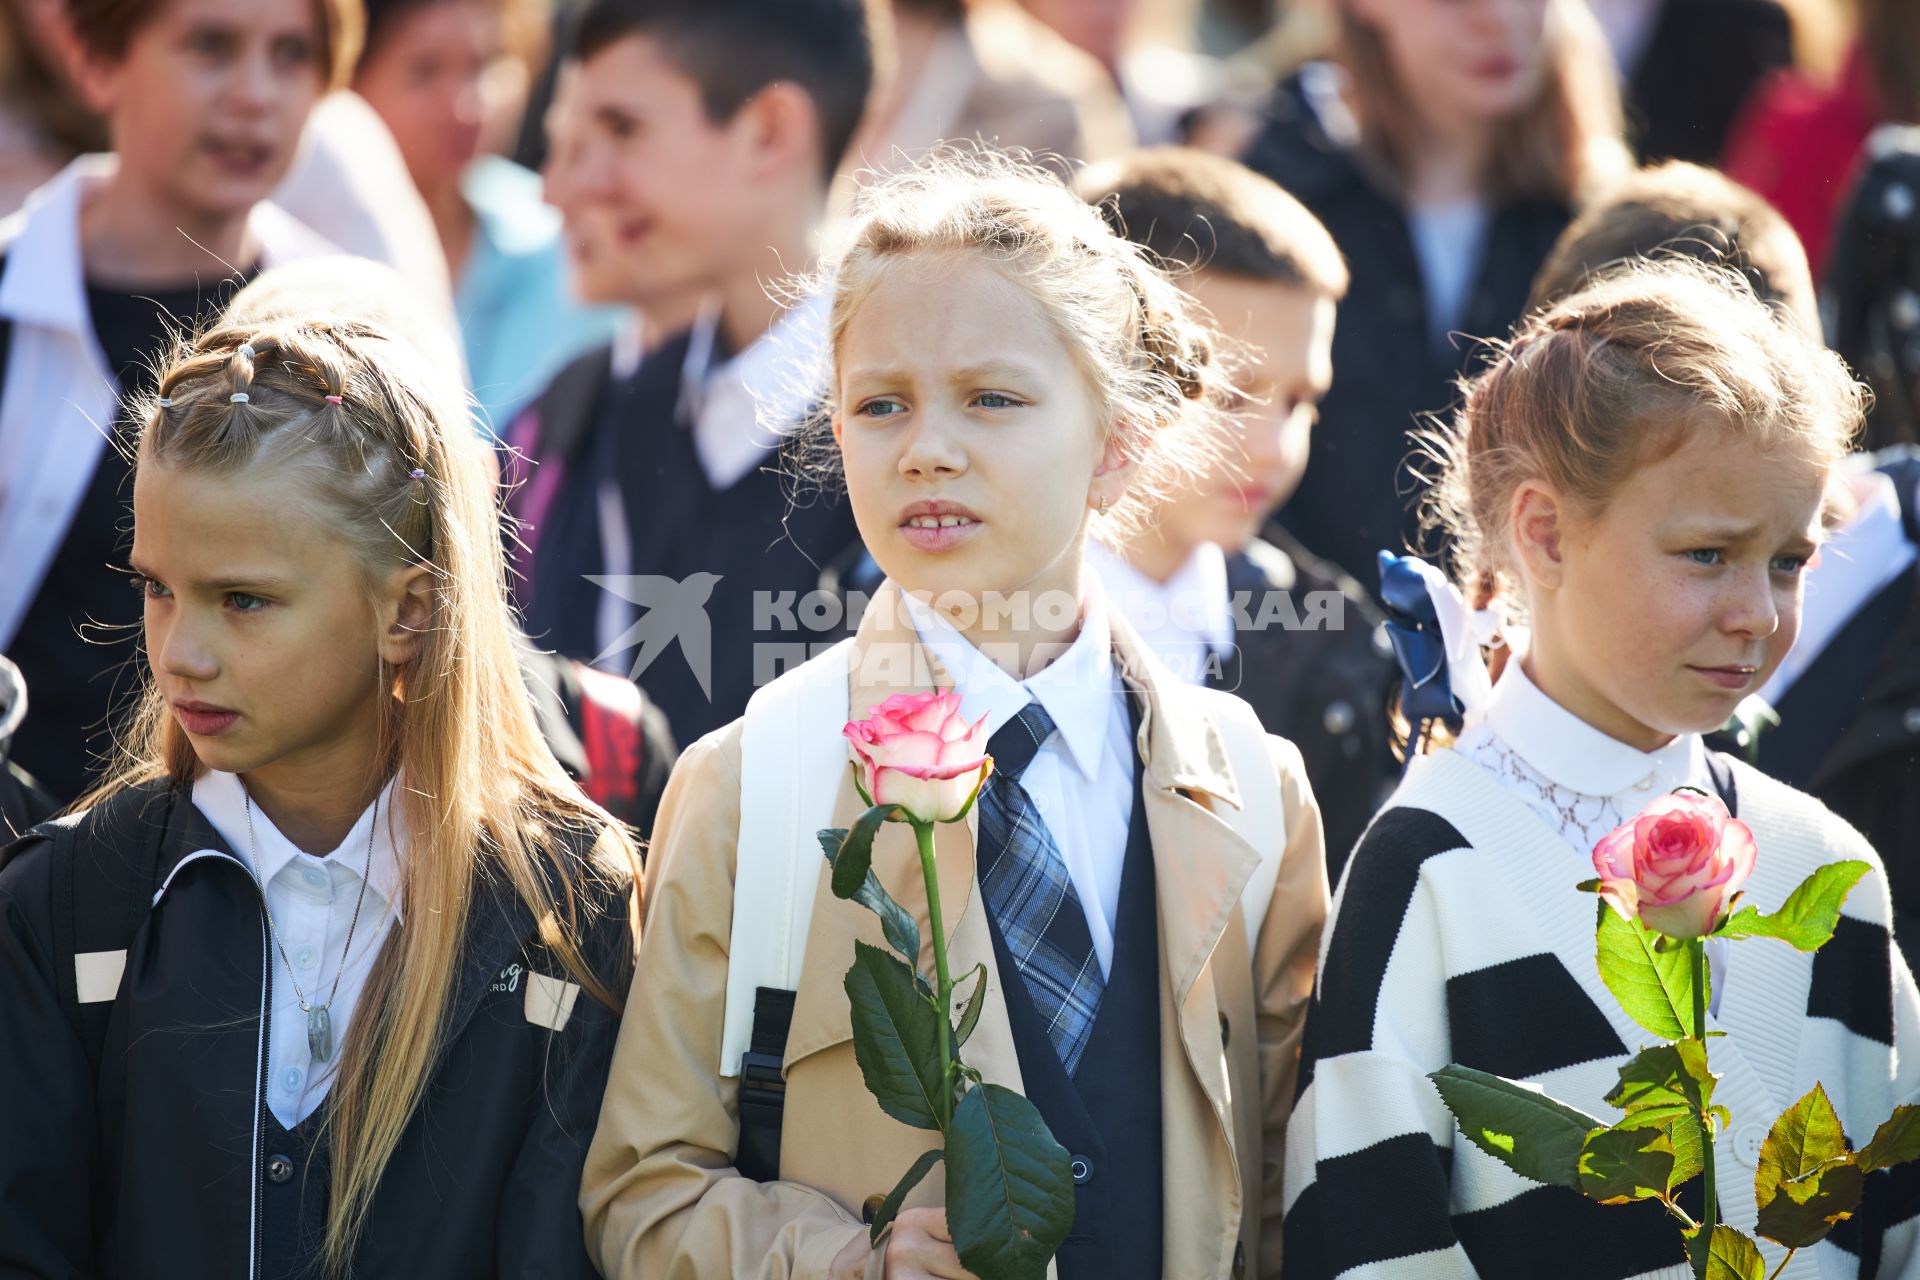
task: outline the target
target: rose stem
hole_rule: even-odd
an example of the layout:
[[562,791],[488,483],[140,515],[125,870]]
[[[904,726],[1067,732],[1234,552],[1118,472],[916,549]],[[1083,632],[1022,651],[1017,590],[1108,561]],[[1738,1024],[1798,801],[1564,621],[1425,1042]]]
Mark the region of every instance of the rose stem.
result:
[[926,890],[936,969],[939,1018],[942,1092],[938,1103],[943,1133],[951,1121],[952,1099],[950,1080],[953,1055],[951,1040],[950,998],[952,989],[934,851],[932,825],[916,821],[911,824],[915,832]]
[[[1700,1131],[1703,1154],[1703,1212],[1693,1260],[1696,1280],[1704,1280],[1708,1268],[1713,1230],[1717,1221],[1716,1194],[1716,1161],[1711,1120],[1700,1103],[1698,1082],[1693,1082],[1690,1087],[1696,1102],[1696,1122]],[[1692,995],[1694,1034],[1705,1047],[1707,1034],[1706,1018],[1708,973],[1703,939],[1695,938],[1687,942],[1692,973]]]

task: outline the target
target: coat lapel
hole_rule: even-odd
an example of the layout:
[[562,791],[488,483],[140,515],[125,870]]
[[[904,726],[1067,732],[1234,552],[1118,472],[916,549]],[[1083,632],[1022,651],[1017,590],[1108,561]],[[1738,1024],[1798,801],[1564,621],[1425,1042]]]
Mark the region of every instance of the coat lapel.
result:
[[[842,985],[858,940],[885,949],[886,943],[877,919],[865,906],[833,897],[828,883],[829,867],[823,857],[785,1058],[786,1065],[851,1039],[850,1007]],[[862,719],[889,696],[951,687],[949,675],[922,646],[900,607],[899,589],[885,582],[873,597],[856,636],[849,677],[849,720]],[[972,811],[962,823],[941,824],[935,827],[935,859],[952,976],[962,997],[972,991],[968,975],[984,964],[990,989],[1000,984],[984,914],[976,908],[974,843],[978,820]],[[903,823],[885,823],[873,845],[873,872],[887,892],[917,919],[923,936],[919,970],[930,975],[934,969],[927,895],[912,827]],[[989,999],[966,1049],[966,1061],[988,1080],[1018,1090],[1023,1087],[1003,1000]],[[834,825],[847,828],[864,811],[850,762],[842,776],[834,807]]]

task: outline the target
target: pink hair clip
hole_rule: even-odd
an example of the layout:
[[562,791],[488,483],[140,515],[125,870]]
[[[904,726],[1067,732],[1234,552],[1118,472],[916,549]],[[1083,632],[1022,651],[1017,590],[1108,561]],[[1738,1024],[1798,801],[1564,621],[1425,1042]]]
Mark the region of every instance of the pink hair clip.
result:
[[326,395],[324,398],[326,402],[337,406],[343,404],[343,398],[338,395]]

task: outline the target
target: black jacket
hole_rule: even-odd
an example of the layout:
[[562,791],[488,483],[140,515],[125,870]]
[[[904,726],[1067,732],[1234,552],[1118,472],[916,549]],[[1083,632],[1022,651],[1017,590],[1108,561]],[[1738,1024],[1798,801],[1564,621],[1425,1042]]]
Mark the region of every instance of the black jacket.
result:
[[[1421,272],[1402,205],[1356,151],[1333,140],[1318,121],[1297,75],[1280,85],[1268,104],[1264,126],[1244,158],[1247,164],[1285,187],[1325,224],[1347,261],[1352,283],[1340,306],[1333,347],[1334,382],[1320,409],[1304,481],[1280,514],[1281,523],[1304,544],[1337,564],[1373,592],[1376,588],[1375,554],[1383,548],[1402,552],[1418,530],[1408,462],[1413,446],[1409,433],[1454,403],[1454,380],[1475,361],[1477,344],[1462,337],[1442,351],[1430,341]],[[1534,275],[1572,214],[1558,202],[1520,201],[1496,209],[1484,243],[1483,257],[1456,330],[1476,338],[1504,337],[1522,313]]]
[[[1312,789],[1322,811],[1330,883],[1335,884],[1351,850],[1399,776],[1389,733],[1388,702],[1399,674],[1381,630],[1382,615],[1355,580],[1315,557],[1281,531],[1273,529],[1270,541],[1257,541],[1228,561],[1228,582],[1236,613],[1235,647],[1213,685],[1236,693],[1252,706],[1267,731],[1289,739],[1301,750]],[[1286,596],[1286,608],[1269,607],[1269,595]]]
[[[260,892],[252,876],[185,794],[159,782],[123,793],[61,832],[49,823],[0,854],[0,1188],[0,1276],[207,1280],[307,1273],[263,1260],[287,1252],[285,1239],[258,1238],[278,1196],[314,1193],[265,1141],[274,1126],[262,1092],[271,978]],[[439,1063],[375,1195],[353,1274],[373,1278],[591,1277],[576,1193],[607,1075],[619,1017],[583,991],[558,1033],[529,1020],[525,974],[566,975],[503,875],[492,875],[473,907]],[[74,953],[98,950],[101,897],[117,897],[130,912],[126,966],[116,999],[73,1005]],[[624,904],[610,903],[583,943],[591,965],[613,991],[624,992],[632,942]],[[76,844],[95,851],[97,873],[67,878]],[[87,840],[112,828],[128,836]],[[150,887],[158,899],[141,918]]]

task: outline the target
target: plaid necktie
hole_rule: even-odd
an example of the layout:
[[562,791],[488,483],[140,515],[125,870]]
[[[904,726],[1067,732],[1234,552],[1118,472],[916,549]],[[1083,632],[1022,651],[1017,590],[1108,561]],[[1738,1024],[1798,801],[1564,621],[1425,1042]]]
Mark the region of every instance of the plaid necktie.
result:
[[1072,1076],[1089,1039],[1105,980],[1094,950],[1084,911],[1058,847],[1019,778],[1056,726],[1037,700],[992,736],[989,745],[994,770],[979,800],[979,872],[982,892],[1063,1066]]

